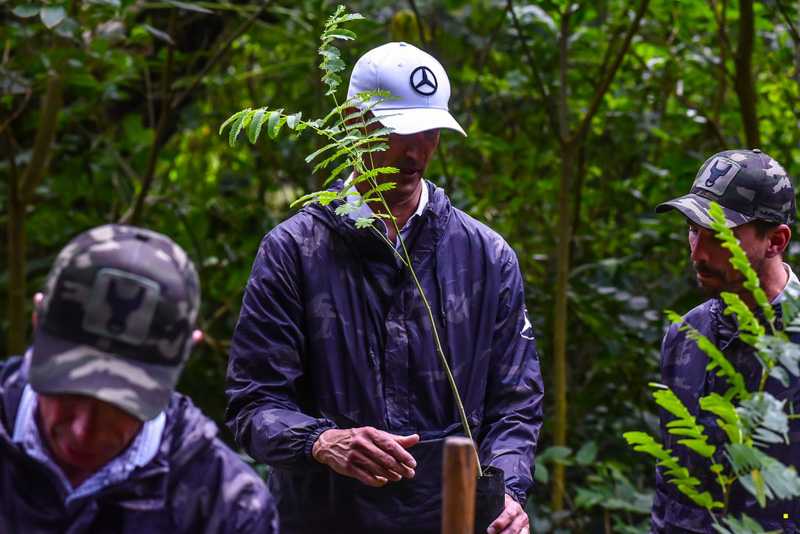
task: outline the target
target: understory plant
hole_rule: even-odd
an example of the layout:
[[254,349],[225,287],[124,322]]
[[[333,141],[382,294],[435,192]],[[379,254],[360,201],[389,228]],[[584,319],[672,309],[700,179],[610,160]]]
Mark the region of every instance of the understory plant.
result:
[[[800,478],[793,466],[787,466],[765,452],[768,446],[780,443],[789,444],[789,420],[799,417],[792,413],[792,405],[764,390],[767,379],[772,377],[788,388],[791,376],[800,376],[800,347],[789,339],[789,334],[800,331],[800,302],[790,296],[782,304],[782,321],[777,321],[775,313],[733,231],[725,225],[722,208],[713,202],[710,211],[716,236],[731,253],[730,263],[747,278],[743,286],[753,294],[757,308],[763,312],[762,322],[737,294],[722,292],[721,297],[727,305],[724,313],[736,315],[741,341],[754,348],[753,356],[761,364],[762,372],[758,387],[753,392],[747,389],[744,377],[711,341],[686,323],[681,328],[709,358],[707,369],[726,381],[729,386],[724,395],[712,393],[699,399],[699,408],[715,416],[727,439],[721,446],[723,455],[718,454],[719,446],[708,442],[708,434],[673,391],[661,384],[653,384],[656,404],[676,418],[666,425],[668,433],[681,437],[677,442],[707,460],[715,488],[701,488],[697,473],[690,472],[669,449],[644,432],[627,432],[623,436],[634,449],[651,455],[664,470],[667,481],[677,486],[679,491],[710,514],[715,531],[726,534],[764,533],[763,527],[754,519],[729,508],[729,498],[733,487],[738,484],[753,496],[763,509],[770,501],[797,498],[800,494]],[[677,324],[683,321],[678,314],[668,311],[669,319]]]
[[[228,142],[233,148],[241,131],[245,130],[251,143],[256,143],[265,125],[268,138],[275,140],[284,125],[298,135],[309,130],[324,138],[324,146],[305,157],[306,163],[316,162],[313,172],[325,171],[327,175],[322,187],[328,186],[347,171],[356,171],[341,191],[322,190],[307,194],[293,202],[291,207],[316,203],[326,206],[335,201],[343,201],[334,209],[337,215],[345,217],[354,212],[358,214],[355,223],[357,228],[371,228],[397,256],[412,278],[425,307],[431,326],[436,348],[457,406],[465,434],[474,443],[463,404],[440,340],[431,307],[418,279],[399,227],[383,194],[396,186],[394,182],[377,183],[380,175],[391,176],[399,171],[393,167],[374,167],[372,154],[388,149],[387,136],[394,130],[380,124],[383,116],[372,112],[376,105],[393,97],[386,91],[371,91],[359,93],[352,98],[340,103],[336,92],[343,79],[338,75],[346,66],[339,49],[332,44],[334,40],[354,40],[357,34],[340,26],[344,23],[365,18],[357,13],[346,13],[344,6],[339,6],[325,24],[319,51],[322,61],[320,68],[323,72],[322,80],[328,88],[326,95],[331,97],[334,106],[325,117],[313,120],[304,120],[301,113],[286,114],[283,108],[271,109],[267,107],[243,109],[229,117],[219,128],[220,135],[229,126]],[[393,226],[400,243],[399,249],[373,225],[380,218]],[[355,204],[347,198],[362,183],[367,184],[368,189]],[[369,202],[380,203],[382,213],[363,214],[362,209]],[[479,457],[473,445],[478,474],[482,474]]]

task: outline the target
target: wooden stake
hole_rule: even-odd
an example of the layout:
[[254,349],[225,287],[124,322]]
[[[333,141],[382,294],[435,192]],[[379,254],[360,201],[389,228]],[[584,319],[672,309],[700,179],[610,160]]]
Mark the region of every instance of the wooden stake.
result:
[[443,472],[443,495],[442,534],[473,534],[474,526],[475,488],[477,475],[475,462],[474,443],[466,437],[450,437],[445,440],[444,449]]

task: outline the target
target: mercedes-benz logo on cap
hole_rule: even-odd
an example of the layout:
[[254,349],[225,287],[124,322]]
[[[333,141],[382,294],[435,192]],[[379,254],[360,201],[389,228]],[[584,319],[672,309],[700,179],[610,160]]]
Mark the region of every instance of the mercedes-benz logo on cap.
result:
[[423,96],[428,97],[436,93],[438,86],[437,80],[431,69],[425,66],[420,66],[413,70],[410,79],[411,85],[415,92]]

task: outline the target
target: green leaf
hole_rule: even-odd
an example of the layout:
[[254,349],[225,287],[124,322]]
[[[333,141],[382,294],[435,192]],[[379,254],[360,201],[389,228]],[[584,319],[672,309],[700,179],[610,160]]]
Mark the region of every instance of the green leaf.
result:
[[324,36],[327,38],[336,38],[344,40],[353,40],[356,38],[356,34],[350,30],[346,30],[341,28],[336,28],[338,29],[333,29],[325,33]]
[[251,142],[251,143],[255,143],[259,135],[264,121],[266,117],[267,108],[261,108],[256,111],[251,120],[248,131],[248,136]]
[[547,468],[545,464],[537,462],[534,473],[534,480],[540,484],[544,485],[548,484],[549,480],[549,473]]
[[335,209],[335,213],[339,216],[344,216],[358,209],[356,206],[347,203],[343,203]]
[[317,150],[312,153],[305,158],[305,163],[309,163],[317,157],[323,153],[335,147],[339,147],[341,143],[337,142],[332,142]]
[[357,228],[361,229],[365,228],[372,227],[374,222],[374,218],[366,218],[363,217],[356,219],[355,224]]
[[722,396],[716,393],[711,393],[710,395],[699,400],[700,407],[704,410],[712,413],[720,417],[717,421],[720,426],[726,433],[731,443],[742,443],[744,439],[744,433],[741,420],[734,404]]
[[302,111],[297,113],[293,114],[286,117],[286,123],[289,128],[295,130],[301,121]]
[[766,497],[764,481],[759,470],[756,469],[751,472],[752,481],[754,486],[754,491],[757,501],[763,509],[766,505]]
[[213,14],[213,11],[203,7],[187,2],[183,2],[176,0],[162,0],[167,4],[180,9],[202,13],[207,14]]
[[236,113],[231,116],[221,124],[218,134],[221,135],[227,125],[239,118],[241,116],[249,112],[251,108],[247,108]]
[[290,206],[292,208],[296,207],[299,204],[307,205],[308,204],[317,201],[318,198],[323,195],[331,192],[325,191],[317,191],[305,195],[294,201]]
[[30,4],[22,4],[15,7],[11,12],[16,16],[22,18],[29,18],[38,15],[40,11],[40,7],[36,5]]
[[593,441],[589,441],[580,448],[576,454],[576,461],[578,464],[587,466],[592,464],[595,460],[598,452],[596,443]]
[[562,446],[550,446],[541,453],[536,455],[539,463],[543,463],[548,462],[558,464],[562,464],[567,463],[568,458],[572,454],[572,450],[570,447]]
[[143,28],[148,32],[158,39],[166,42],[171,45],[175,46],[175,42],[170,35],[147,24],[141,23],[143,24],[138,25]]
[[49,5],[41,8],[40,17],[45,26],[49,29],[53,28],[63,21],[66,17],[67,13],[64,7],[60,5]]
[[717,532],[724,534],[781,534],[777,531],[765,531],[763,527],[756,521],[743,514],[739,519],[731,515],[724,516],[721,520],[723,524],[727,526],[730,530],[728,530],[719,525],[713,525]]
[[243,126],[244,121],[251,111],[252,109],[248,108],[237,114],[235,119],[231,127],[231,130],[229,134],[229,144],[231,147],[235,146],[236,139]]
[[268,128],[267,133],[271,139],[275,139],[282,125],[285,120],[282,115],[283,109],[279,109],[272,112],[269,117],[267,127]]
[[331,182],[339,177],[340,173],[346,169],[352,166],[352,163],[349,159],[344,161],[335,168],[331,172],[329,176],[324,183],[327,186]]

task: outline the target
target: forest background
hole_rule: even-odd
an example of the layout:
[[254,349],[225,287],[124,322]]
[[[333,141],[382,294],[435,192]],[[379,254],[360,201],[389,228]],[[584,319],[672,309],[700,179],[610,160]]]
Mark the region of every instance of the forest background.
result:
[[[350,68],[364,51],[390,40],[410,41],[441,59],[454,89],[449,107],[470,136],[445,133],[426,177],[446,189],[454,204],[500,232],[517,252],[526,285],[528,309],[537,338],[546,387],[545,421],[537,458],[537,486],[528,505],[534,532],[646,532],[652,489],[652,463],[629,449],[620,435],[627,430],[657,431],[657,414],[647,383],[658,378],[659,343],[666,329],[665,308],[684,313],[703,299],[694,288],[683,219],[676,214],[655,217],[654,205],[687,192],[701,163],[717,150],[759,147],[780,161],[792,176],[800,177],[800,46],[798,2],[783,0],[605,0],[524,2],[520,0],[385,0],[342,2],[315,0],[212,0],[195,2],[111,0],[28,2],[0,0],[0,302],[0,341],[8,354],[20,354],[29,342],[32,301],[58,251],[78,232],[108,222],[134,223],[168,234],[187,249],[200,270],[203,304],[199,323],[207,336],[190,361],[179,387],[220,424],[224,440],[224,378],[231,338],[254,255],[265,232],[290,215],[289,203],[322,183],[303,159],[323,142],[311,134],[231,147],[217,129],[228,116],[244,107],[279,106],[308,118],[323,117],[332,106],[321,83],[317,50],[323,24],[340,2],[369,19],[351,25],[359,39],[339,45]],[[791,244],[786,260],[796,266],[800,239]]]

